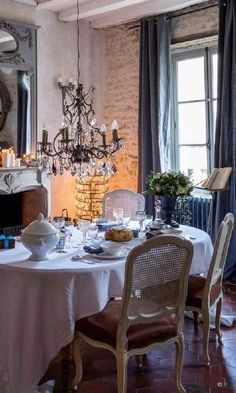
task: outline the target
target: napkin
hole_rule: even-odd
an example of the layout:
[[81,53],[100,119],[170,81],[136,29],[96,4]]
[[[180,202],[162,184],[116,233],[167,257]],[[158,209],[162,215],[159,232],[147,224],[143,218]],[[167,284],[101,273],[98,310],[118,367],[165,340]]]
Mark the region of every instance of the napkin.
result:
[[97,223],[95,224],[98,226],[99,230],[105,230],[110,228],[115,227],[117,226],[117,222],[113,221],[115,222],[99,223],[101,224]]
[[91,245],[89,246],[84,246],[83,248],[86,253],[93,254],[99,254],[103,252],[104,252],[103,248],[99,246],[95,245]]
[[156,236],[160,235],[163,233],[159,230],[153,230],[151,231],[146,233],[146,238],[149,239]]

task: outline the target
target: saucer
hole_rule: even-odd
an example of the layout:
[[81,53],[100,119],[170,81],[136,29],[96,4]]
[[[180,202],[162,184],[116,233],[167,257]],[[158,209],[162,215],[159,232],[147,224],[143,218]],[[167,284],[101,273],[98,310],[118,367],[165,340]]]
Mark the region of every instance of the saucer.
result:
[[124,258],[125,256],[126,258],[128,254],[128,250],[122,250],[121,252],[114,254],[110,254],[106,252],[101,253],[96,255],[96,258],[103,259],[111,259],[109,260]]

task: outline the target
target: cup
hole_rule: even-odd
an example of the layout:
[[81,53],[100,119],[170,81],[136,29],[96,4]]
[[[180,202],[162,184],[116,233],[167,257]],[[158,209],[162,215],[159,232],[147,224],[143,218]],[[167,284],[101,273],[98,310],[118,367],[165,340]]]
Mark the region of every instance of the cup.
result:
[[97,237],[98,233],[98,227],[95,223],[91,223],[88,228],[88,234],[89,240],[90,238],[93,242]]

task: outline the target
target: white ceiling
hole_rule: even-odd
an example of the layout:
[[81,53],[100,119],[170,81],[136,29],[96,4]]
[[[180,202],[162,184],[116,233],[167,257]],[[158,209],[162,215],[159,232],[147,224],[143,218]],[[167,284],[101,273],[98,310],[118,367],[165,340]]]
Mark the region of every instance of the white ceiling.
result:
[[[79,0],[80,19],[88,20],[94,28],[101,28],[130,21],[141,17],[168,12],[196,4],[203,3],[208,0]],[[15,0],[13,1],[35,5],[36,11],[47,10],[57,12],[59,20],[64,21],[75,21],[77,16],[76,7],[76,0]]]

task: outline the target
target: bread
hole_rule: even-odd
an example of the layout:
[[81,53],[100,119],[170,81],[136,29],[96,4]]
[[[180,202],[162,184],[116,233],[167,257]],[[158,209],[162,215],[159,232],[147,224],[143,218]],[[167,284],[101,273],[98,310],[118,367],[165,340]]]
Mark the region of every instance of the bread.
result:
[[105,231],[105,240],[111,240],[117,242],[123,242],[127,241],[132,240],[133,236],[133,231],[127,228],[110,228]]

